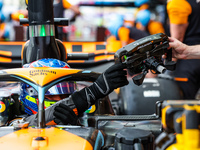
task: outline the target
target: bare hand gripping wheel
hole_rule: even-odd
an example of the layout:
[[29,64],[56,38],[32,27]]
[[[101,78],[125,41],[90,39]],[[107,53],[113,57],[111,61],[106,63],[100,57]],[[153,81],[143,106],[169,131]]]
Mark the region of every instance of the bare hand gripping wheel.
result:
[[[115,54],[114,59],[115,57],[115,63],[121,63],[119,62],[126,64],[128,71],[132,74],[136,74],[140,73],[140,74],[133,77],[133,82],[137,85],[141,85],[145,76],[148,72],[149,69],[154,73],[156,74],[163,73],[167,70],[174,70],[175,68],[176,62],[172,61],[172,51],[168,49],[169,45],[168,36],[162,33],[158,33],[158,34],[151,35],[143,38],[125,46],[117,51]],[[162,55],[164,54],[167,53],[167,57],[165,63],[163,62]]]

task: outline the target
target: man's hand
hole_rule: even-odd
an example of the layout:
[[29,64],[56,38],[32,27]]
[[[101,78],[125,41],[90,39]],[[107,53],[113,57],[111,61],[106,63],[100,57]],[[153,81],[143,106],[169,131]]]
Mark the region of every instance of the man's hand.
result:
[[184,44],[175,38],[169,37],[169,45],[171,49],[172,47],[172,57],[179,59],[187,59],[188,53],[187,49],[187,45],[185,44]]
[[54,122],[57,124],[61,124],[65,125],[69,124],[73,125],[77,125],[78,119],[78,118],[71,108],[68,106],[64,104],[60,103],[59,105],[55,107],[53,115],[54,115]]
[[[184,44],[175,38],[171,37],[167,37],[169,38],[169,49],[172,48],[172,57],[174,58],[173,60],[174,62],[174,59],[187,59],[188,55],[189,55],[188,46],[185,44]],[[166,57],[166,55],[161,56],[165,59]]]

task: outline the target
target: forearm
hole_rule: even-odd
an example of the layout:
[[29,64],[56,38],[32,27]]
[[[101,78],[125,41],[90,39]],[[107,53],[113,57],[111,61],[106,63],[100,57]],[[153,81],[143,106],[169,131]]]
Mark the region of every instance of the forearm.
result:
[[200,59],[200,45],[196,45],[194,46],[187,46],[188,56],[187,55],[186,59]]
[[187,24],[172,24],[171,22],[170,27],[170,31],[171,37],[173,37],[177,39],[182,42],[183,42],[186,30],[188,26],[188,22]]
[[[175,38],[182,42],[183,42],[186,30],[188,26],[188,23],[184,24],[176,24],[170,23],[170,31],[171,37]],[[175,58],[171,59],[174,61],[177,61],[177,59]]]

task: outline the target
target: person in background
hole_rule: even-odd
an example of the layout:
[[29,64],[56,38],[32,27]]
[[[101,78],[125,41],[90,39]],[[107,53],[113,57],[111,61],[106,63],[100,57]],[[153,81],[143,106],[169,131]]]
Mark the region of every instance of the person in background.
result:
[[[172,38],[175,38],[184,43],[188,45],[193,45],[200,44],[200,16],[199,18],[200,10],[200,2],[195,0],[169,0],[167,4],[167,11],[169,19],[170,25],[170,34]],[[186,60],[182,60],[177,57],[178,58],[177,62],[176,69],[174,72],[175,79],[183,92],[184,96],[184,99],[195,99],[196,94],[200,86],[200,77],[199,79],[200,73],[200,60],[194,59]]]
[[151,13],[149,9],[149,5],[150,1],[148,0],[135,0],[134,5],[138,8],[134,15],[135,15],[136,21],[135,20],[136,24],[136,28],[140,30],[145,31],[152,35],[152,34],[163,33],[165,32],[163,25],[160,21],[152,20],[151,19]]
[[26,10],[19,10],[10,14],[11,19],[19,22],[20,20],[20,18],[28,18],[28,11]]
[[131,27],[129,22],[129,26],[127,26],[127,21],[125,20],[123,15],[118,15],[114,21],[108,26],[108,29],[112,36],[109,38],[115,38],[115,40],[117,40],[121,41],[122,46],[124,46],[133,42],[139,39],[149,35],[147,32],[136,29],[133,24],[134,24],[134,20]]
[[151,12],[149,10],[145,9],[144,10],[140,10],[137,14],[136,19],[135,23],[136,21],[136,28],[142,31],[145,31],[152,35],[154,34],[161,33],[165,33],[164,27],[163,26],[161,22],[153,20],[151,20]]
[[150,1],[148,0],[135,0],[134,4],[136,8],[137,7],[138,8],[135,14],[136,16],[138,12],[142,10],[146,10],[149,9],[149,5]]
[[0,41],[4,41],[8,39],[9,37],[9,30],[5,22],[6,21],[6,17],[3,12],[2,9],[3,5],[3,1],[1,0],[0,1]]
[[[74,5],[72,5],[66,0],[54,0],[53,6],[54,8],[54,18],[64,18],[64,13],[66,9],[69,9],[73,11],[74,13],[74,17],[73,17],[75,20],[75,17],[81,14],[78,6]],[[63,28],[61,27],[56,27],[55,30],[55,34],[56,38],[61,39],[59,40],[63,40]]]

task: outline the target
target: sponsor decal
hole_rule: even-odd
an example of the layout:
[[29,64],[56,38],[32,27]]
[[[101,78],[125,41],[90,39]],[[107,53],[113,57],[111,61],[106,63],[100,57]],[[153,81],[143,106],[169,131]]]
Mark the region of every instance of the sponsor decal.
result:
[[143,94],[144,97],[160,97],[160,91],[156,90],[146,90],[148,91],[144,91]]
[[55,74],[56,74],[56,71],[44,70],[43,69],[41,70],[37,69],[39,70],[33,70],[29,71],[29,73],[30,77],[35,76],[42,75]]
[[84,112],[88,113],[92,113],[96,110],[96,106],[94,105],[92,105],[89,109]]
[[4,103],[5,102],[0,101],[0,113],[1,113],[5,111],[6,107]]

